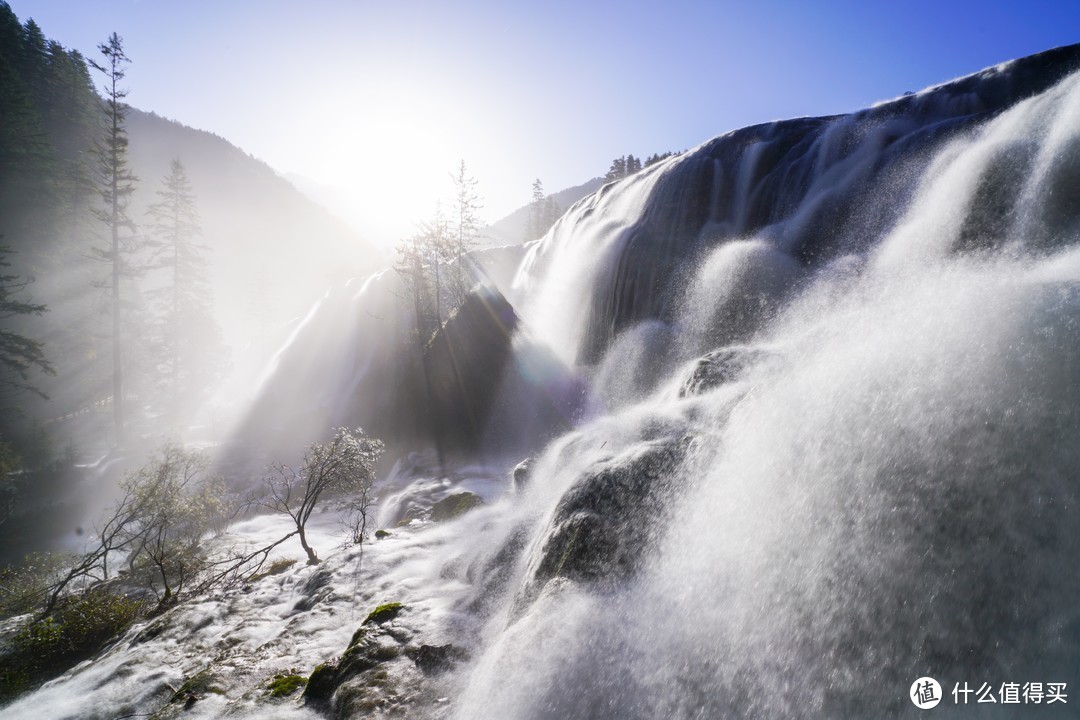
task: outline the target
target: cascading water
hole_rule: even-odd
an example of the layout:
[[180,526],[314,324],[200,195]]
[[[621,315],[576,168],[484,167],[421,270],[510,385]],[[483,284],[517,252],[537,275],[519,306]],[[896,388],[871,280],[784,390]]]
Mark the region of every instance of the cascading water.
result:
[[[549,333],[577,343],[565,355],[602,357],[596,390],[625,405],[625,389],[608,378],[637,369],[643,348],[658,338],[669,379],[620,415],[595,421],[549,449],[534,471],[522,517],[530,536],[454,717],[555,718],[878,717],[920,713],[906,695],[916,677],[939,678],[951,713],[1014,718],[1010,706],[954,705],[953,686],[1010,683],[1075,682],[1080,655],[1080,582],[1076,574],[1080,406],[1080,75],[988,108],[979,83],[1008,85],[1040,63],[1029,59],[849,117],[771,126],[732,134],[673,160],[638,183],[651,183],[642,214],[613,228],[607,245],[573,233],[572,214],[532,254],[555,253],[532,298],[585,287],[567,306],[590,304],[589,320],[549,319]],[[713,197],[683,201],[684,216],[669,235],[646,248],[627,239],[653,233],[648,215],[670,213],[671,185],[697,173],[710,154]],[[1076,65],[1076,47],[1057,53],[1057,80]],[[672,281],[641,285],[640,264]],[[1038,709],[1041,717],[1073,715],[1061,702]],[[603,217],[603,195],[575,211]]]
[[[7,709],[14,718],[43,706],[70,717],[73,694],[97,693],[103,717],[143,710],[129,684],[174,683],[206,663],[155,671],[174,646],[213,656],[217,677],[254,677],[237,646],[270,668],[311,666],[344,647],[359,620],[352,607],[398,599],[409,606],[396,630],[408,642],[455,642],[471,656],[443,674],[425,680],[404,657],[333,699],[332,714],[515,720],[550,718],[860,718],[919,714],[907,695],[913,680],[930,674],[944,686],[943,717],[1071,717],[1079,698],[1038,708],[953,702],[952,687],[1038,682],[1080,687],[1080,576],[1076,573],[1080,538],[1080,77],[1080,45],[1007,64],[848,116],[776,123],[732,132],[581,200],[526,256],[512,292],[516,326],[499,397],[490,402],[488,444],[517,409],[530,415],[539,395],[589,392],[562,420],[582,423],[537,453],[515,487],[498,497],[491,469],[459,468],[456,477],[431,476],[421,459],[395,472],[379,522],[415,495],[461,483],[488,498],[488,506],[441,527],[403,530],[367,549],[361,576],[326,554],[333,590],[309,610],[296,609],[321,587],[301,569],[242,598],[197,604],[155,640],[136,639]],[[311,371],[309,381],[328,375],[349,393],[301,394],[339,400],[385,382],[393,365],[349,335],[332,371]],[[236,700],[200,699],[190,716],[316,717],[300,703],[268,706],[236,682]],[[379,280],[342,299],[355,329],[387,315],[359,309]],[[328,346],[313,339],[335,324],[314,314],[293,343],[318,357]],[[398,694],[370,695],[397,677]],[[277,371],[287,388],[288,352]]]

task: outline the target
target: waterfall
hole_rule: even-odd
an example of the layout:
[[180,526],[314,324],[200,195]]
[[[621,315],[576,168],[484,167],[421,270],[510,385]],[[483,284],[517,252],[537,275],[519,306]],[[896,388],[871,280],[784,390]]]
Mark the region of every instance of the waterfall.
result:
[[[947,716],[1011,717],[1011,707],[955,704],[953,686],[1037,682],[1075,684],[1080,654],[1080,441],[1080,45],[1031,56],[848,115],[777,122],[730,132],[600,190],[571,208],[545,237],[527,247],[512,283],[475,295],[477,330],[446,341],[457,358],[483,332],[501,359],[477,381],[485,427],[475,465],[433,469],[429,456],[415,452],[396,466],[376,520],[393,532],[364,551],[364,570],[351,570],[355,554],[324,555],[325,592],[303,566],[249,593],[177,609],[157,635],[130,637],[98,663],[61,678],[4,711],[18,718],[40,707],[79,718],[76,696],[93,691],[103,702],[97,718],[144,711],[207,660],[174,660],[176,643],[211,657],[224,694],[195,702],[191,717],[316,717],[299,702],[269,706],[252,689],[256,674],[311,667],[344,650],[366,609],[392,600],[406,603],[398,625],[380,636],[388,660],[331,705],[338,717],[359,706],[375,716],[513,720],[679,718],[857,718],[918,715],[908,695],[912,681],[930,675],[943,685]],[[408,326],[388,273],[329,295],[298,329],[268,380],[249,432],[274,434],[278,426],[355,421],[407,426],[424,413],[400,411],[401,385],[418,382],[397,353]],[[395,527],[400,507],[453,492],[457,484],[485,497],[487,504],[446,525]],[[424,677],[394,644],[464,647],[468,657],[438,676]],[[1042,718],[1070,716],[1078,699],[1030,711]],[[251,533],[275,536],[273,520],[251,520]],[[510,483],[506,462],[533,453]]]
[[[1070,680],[1080,656],[1080,611],[1076,610],[1080,442],[1080,75],[1073,75],[1080,47],[999,67],[849,116],[771,124],[726,135],[579,204],[530,254],[527,301],[544,308],[545,335],[560,338],[562,357],[595,364],[595,389],[613,409],[548,447],[512,517],[527,534],[501,604],[487,620],[481,654],[467,674],[454,717],[545,718],[879,717],[919,712],[906,696],[915,678],[934,675],[943,685]],[[654,380],[636,383],[646,354]],[[641,208],[632,218],[617,215],[626,206]]]

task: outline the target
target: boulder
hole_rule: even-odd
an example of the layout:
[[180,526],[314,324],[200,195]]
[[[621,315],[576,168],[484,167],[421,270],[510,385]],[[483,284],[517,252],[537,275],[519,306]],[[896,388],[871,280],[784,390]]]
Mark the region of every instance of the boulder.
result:
[[697,359],[686,375],[679,392],[679,397],[687,397],[702,394],[723,384],[734,381],[748,367],[774,355],[768,351],[754,348],[737,346],[716,349]]
[[625,581],[637,571],[652,536],[662,519],[672,471],[679,465],[689,445],[689,439],[669,439],[653,441],[592,467],[578,479],[560,500],[553,515],[538,557],[531,564],[531,573],[519,602],[530,602],[551,578],[562,577],[600,587],[610,587]]
[[431,508],[430,519],[437,522],[449,520],[458,517],[471,510],[484,504],[483,499],[475,494],[467,491],[453,494],[435,503]]

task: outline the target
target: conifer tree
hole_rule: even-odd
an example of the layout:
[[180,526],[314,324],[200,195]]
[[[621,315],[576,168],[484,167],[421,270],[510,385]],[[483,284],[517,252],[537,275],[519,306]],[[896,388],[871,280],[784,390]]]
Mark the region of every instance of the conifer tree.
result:
[[146,210],[151,220],[149,227],[152,238],[147,243],[153,252],[154,267],[166,272],[165,285],[159,290],[161,315],[159,343],[164,352],[158,364],[171,401],[169,410],[174,427],[182,420],[185,413],[213,387],[221,376],[224,351],[219,329],[213,317],[211,288],[208,276],[208,263],[204,255],[207,248],[195,242],[201,231],[195,196],[181,160],[174,158],[157,194],[158,200]]
[[128,214],[128,207],[137,179],[129,169],[127,158],[128,141],[125,124],[128,107],[124,100],[128,92],[119,86],[125,75],[125,67],[130,61],[124,53],[121,38],[115,32],[97,48],[104,58],[102,62],[90,61],[91,66],[105,77],[105,94],[103,106],[106,124],[104,141],[97,145],[96,149],[102,206],[96,214],[109,232],[106,246],[92,248],[94,256],[109,266],[110,313],[111,318],[113,414],[115,442],[120,445],[124,439],[123,346],[121,335],[121,279],[132,275],[135,270],[130,258],[136,250],[135,225]]
[[538,177],[532,185],[531,190],[532,194],[527,223],[525,241],[531,241],[541,237],[546,229],[544,225],[544,191],[542,182]]
[[0,244],[0,321],[4,321],[4,329],[0,329],[0,399],[5,401],[21,393],[28,391],[44,396],[41,390],[31,382],[31,372],[35,370],[53,375],[53,368],[47,359],[41,342],[11,329],[11,322],[16,319],[40,315],[46,311],[46,306],[19,298],[20,293],[30,282],[8,271],[11,265],[8,259],[11,249]]
[[543,185],[539,178],[534,181],[532,188],[532,199],[530,205],[526,228],[526,241],[534,240],[543,236],[554,224],[561,214],[561,209],[552,196],[545,196]]
[[626,175],[626,162],[625,157],[618,157],[613,160],[610,168],[605,176],[605,181],[609,182],[620,179]]

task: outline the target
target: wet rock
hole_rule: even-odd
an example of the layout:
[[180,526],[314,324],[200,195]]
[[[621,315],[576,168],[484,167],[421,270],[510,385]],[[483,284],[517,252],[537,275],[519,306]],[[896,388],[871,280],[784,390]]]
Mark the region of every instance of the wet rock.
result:
[[596,585],[610,586],[629,578],[637,569],[653,533],[662,518],[671,473],[683,458],[690,440],[657,440],[593,467],[580,477],[560,500],[548,529],[538,559],[534,560],[532,575],[519,602],[530,602],[549,579],[560,577]]
[[432,521],[445,521],[458,517],[471,510],[484,504],[483,499],[474,493],[468,492],[461,492],[449,496],[432,505],[430,517]]
[[364,717],[371,711],[388,703],[392,693],[384,692],[384,685],[390,684],[390,674],[387,668],[404,655],[402,644],[380,626],[358,628],[345,652],[313,669],[302,698],[312,706],[330,710],[330,715],[336,718]]
[[331,592],[332,571],[325,567],[319,569],[310,576],[301,589],[302,598],[295,603],[293,610],[297,612],[305,612],[311,609]]
[[500,386],[498,381],[511,356],[513,335],[518,323],[518,317],[509,302],[494,288],[480,286],[472,291],[432,338],[424,351],[429,387],[429,416],[435,432],[445,450],[473,450],[480,445],[491,408]]
[[318,664],[309,677],[302,697],[307,701],[317,704],[328,703],[339,684],[337,659]]
[[526,458],[516,465],[512,471],[513,485],[516,491],[523,488],[528,484],[531,474],[533,458]]
[[[377,606],[373,611],[371,611],[361,625],[380,624],[394,620],[405,607],[399,602],[392,602]],[[354,634],[353,643],[357,642],[357,635]]]
[[449,669],[456,663],[466,659],[467,654],[463,649],[451,644],[446,644],[441,646],[423,645],[406,653],[414,662],[419,669],[426,675],[438,674]]
[[727,347],[711,351],[697,360],[685,379],[679,392],[680,397],[699,395],[726,383],[734,381],[748,367],[762,360],[774,356],[770,352],[758,349],[745,347]]

